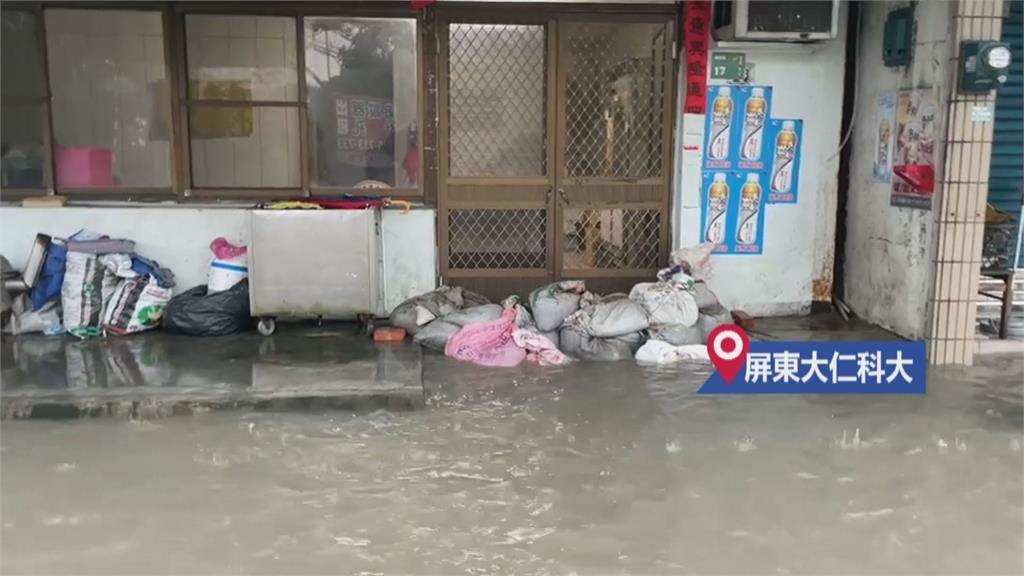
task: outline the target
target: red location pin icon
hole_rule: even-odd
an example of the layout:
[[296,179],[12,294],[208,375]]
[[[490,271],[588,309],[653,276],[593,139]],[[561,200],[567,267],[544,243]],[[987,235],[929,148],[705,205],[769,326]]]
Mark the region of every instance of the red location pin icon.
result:
[[725,324],[717,327],[710,333],[707,345],[708,353],[713,364],[726,383],[731,383],[732,379],[737,375],[744,364],[749,350],[749,338],[746,332],[737,325]]

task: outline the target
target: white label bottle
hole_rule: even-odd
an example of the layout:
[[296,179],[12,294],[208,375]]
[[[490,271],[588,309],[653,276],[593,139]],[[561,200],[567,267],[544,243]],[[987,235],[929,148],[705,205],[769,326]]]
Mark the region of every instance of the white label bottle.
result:
[[729,190],[724,173],[715,173],[711,184],[708,189],[707,196],[707,207],[706,220],[705,241],[717,244],[722,243],[725,239],[725,232],[728,208]]
[[741,191],[739,223],[737,228],[736,241],[740,244],[752,244],[758,239],[758,217],[760,209],[760,202],[762,191],[758,173],[749,173]]
[[711,135],[708,141],[708,157],[713,160],[724,160],[728,158],[730,146],[730,133],[732,120],[733,102],[731,96],[731,89],[727,86],[720,86],[718,90],[718,94],[713,103],[712,110]]
[[772,176],[770,186],[772,193],[787,193],[791,191],[797,138],[795,131],[795,122],[787,120],[782,122],[782,128],[776,137]]
[[767,104],[764,94],[764,89],[760,87],[754,87],[751,91],[751,96],[746,102],[740,154],[740,159],[748,161],[758,161],[761,157]]

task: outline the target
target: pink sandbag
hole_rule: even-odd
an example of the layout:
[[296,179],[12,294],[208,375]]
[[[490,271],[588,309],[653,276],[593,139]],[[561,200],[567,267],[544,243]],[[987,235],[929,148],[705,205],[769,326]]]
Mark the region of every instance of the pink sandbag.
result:
[[484,366],[501,367],[509,367],[519,365],[526,357],[528,352],[516,345],[513,336],[516,327],[516,310],[507,308],[498,320],[466,325],[449,339],[445,348],[445,355],[450,357]]
[[247,253],[247,247],[235,245],[231,243],[224,237],[219,237],[211,241],[210,248],[217,260],[232,260]]
[[557,366],[570,363],[570,358],[563,353],[546,337],[538,333],[517,328],[512,334],[515,344],[527,352],[526,360],[544,366]]

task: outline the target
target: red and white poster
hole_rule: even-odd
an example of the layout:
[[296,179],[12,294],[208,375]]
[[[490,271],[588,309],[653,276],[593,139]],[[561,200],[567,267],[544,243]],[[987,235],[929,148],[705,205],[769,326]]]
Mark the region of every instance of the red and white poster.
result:
[[710,0],[692,0],[685,3],[683,35],[683,54],[686,66],[684,112],[691,114],[704,114],[706,109],[707,66],[708,60],[710,25],[712,14]]

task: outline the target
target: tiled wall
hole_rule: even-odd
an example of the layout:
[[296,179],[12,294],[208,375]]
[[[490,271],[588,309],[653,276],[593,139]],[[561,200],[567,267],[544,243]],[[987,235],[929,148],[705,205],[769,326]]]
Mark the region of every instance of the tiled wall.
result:
[[944,167],[940,168],[939,181],[940,201],[933,211],[938,233],[935,286],[930,305],[931,315],[931,329],[929,343],[929,359],[932,364],[971,364],[973,360],[975,321],[975,305],[980,265],[993,126],[992,122],[973,121],[972,114],[974,107],[995,107],[995,92],[973,95],[961,94],[957,91],[960,41],[998,39],[1001,32],[1004,0],[962,0],[956,4],[954,15],[954,50],[950,52],[951,92],[949,103]]

